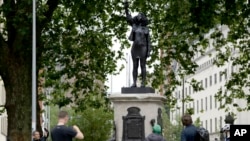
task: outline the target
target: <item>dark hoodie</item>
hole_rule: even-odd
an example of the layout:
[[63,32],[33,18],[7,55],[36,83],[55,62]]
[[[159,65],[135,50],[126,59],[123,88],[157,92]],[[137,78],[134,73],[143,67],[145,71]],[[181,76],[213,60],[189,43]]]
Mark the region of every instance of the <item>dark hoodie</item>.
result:
[[163,138],[164,137],[160,135],[155,133],[151,133],[150,136],[149,134],[145,141],[167,141]]

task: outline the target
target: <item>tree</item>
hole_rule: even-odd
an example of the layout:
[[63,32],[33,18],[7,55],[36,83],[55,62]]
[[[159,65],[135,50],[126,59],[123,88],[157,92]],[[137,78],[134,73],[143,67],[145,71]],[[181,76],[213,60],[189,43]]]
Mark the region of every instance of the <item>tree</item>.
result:
[[176,122],[174,125],[173,121],[170,121],[169,116],[169,115],[165,113],[167,112],[163,112],[163,135],[165,139],[166,137],[166,140],[171,141],[176,141],[181,140],[181,132],[183,128],[181,121],[181,118],[179,117],[174,118],[178,120]]
[[87,107],[87,109],[82,112],[75,113],[73,116],[72,122],[69,124],[74,125],[78,125],[81,131],[83,131],[84,136],[84,140],[89,141],[98,141],[102,140],[104,141],[108,140],[111,136],[112,127],[113,125],[112,121],[113,119],[113,115],[111,111],[108,111],[103,108],[96,109]]
[[[220,89],[215,97],[224,104],[220,107],[226,110],[231,110],[226,106],[232,104],[240,111],[249,109],[249,75],[249,25],[250,8],[249,1],[243,0],[236,1],[234,0],[228,0],[224,1],[220,0],[180,0],[176,1],[172,0],[162,1],[156,1],[145,2],[137,0],[133,1],[133,5],[136,10],[146,12],[150,19],[150,25],[153,33],[152,38],[154,44],[152,57],[149,63],[154,68],[154,72],[151,74],[152,78],[152,85],[156,88],[160,88],[165,94],[171,107],[175,106],[176,100],[172,95],[172,94],[176,87],[181,84],[184,77],[195,73],[196,69],[198,65],[192,61],[197,53],[204,55],[205,51],[209,45],[209,41],[211,41],[216,51],[218,58],[213,62],[219,67],[227,63],[228,63],[239,68],[235,73],[234,71],[225,86],[227,90],[221,91]],[[237,103],[233,103],[233,99],[246,99],[248,104],[243,107],[239,107]],[[199,83],[195,79],[190,82],[195,91],[202,90]],[[178,71],[174,72],[172,69],[172,65],[173,61],[177,63],[179,67]],[[228,27],[229,31],[225,34],[221,29],[222,25]],[[162,84],[165,84],[164,87],[158,87]],[[180,79],[176,79],[176,76],[180,76]],[[209,32],[212,34],[207,38]],[[226,75],[225,73],[220,75]]]
[[[43,0],[37,2],[37,26],[36,30],[37,34],[37,70],[42,70],[47,73],[45,78],[47,86],[54,88],[56,94],[53,95],[57,103],[61,101],[65,102],[63,99],[70,102],[70,100],[74,101],[76,105],[84,105],[88,102],[90,106],[99,107],[104,103],[94,100],[104,96],[106,87],[101,84],[106,80],[107,73],[114,73],[116,60],[122,56],[117,55],[111,50],[112,44],[112,37],[116,36],[125,38],[125,28],[121,24],[117,25],[117,21],[123,21],[121,16],[117,16],[109,17],[114,12],[118,12],[112,10],[117,2],[104,1],[100,4],[99,1],[87,1],[79,0],[75,1],[67,0]],[[32,77],[31,77],[32,63],[32,1],[29,0],[19,1],[10,0],[2,2],[1,9],[2,16],[1,21],[3,29],[0,38],[0,75],[3,79],[6,91],[6,103],[5,107],[8,115],[8,135],[13,141],[16,134],[19,140],[30,137],[31,129],[31,93]],[[71,92],[71,97],[66,97],[61,93],[65,91]],[[43,72],[39,77],[44,77]],[[40,110],[38,108],[38,118]],[[58,92],[59,86],[61,91]],[[68,82],[72,80],[72,84]],[[60,66],[60,69],[56,69]]]

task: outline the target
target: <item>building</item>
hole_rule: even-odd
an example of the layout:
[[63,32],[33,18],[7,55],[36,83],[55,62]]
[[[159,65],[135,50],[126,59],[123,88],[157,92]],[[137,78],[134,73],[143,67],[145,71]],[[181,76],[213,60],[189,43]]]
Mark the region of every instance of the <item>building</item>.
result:
[[[220,137],[219,131],[224,125],[225,116],[230,112],[234,113],[236,118],[234,124],[250,124],[250,120],[249,118],[250,112],[239,112],[232,106],[230,106],[230,111],[226,113],[224,109],[219,109],[221,103],[214,97],[220,88],[223,91],[227,90],[224,86],[228,79],[230,79],[232,73],[239,71],[239,67],[233,66],[231,62],[226,63],[224,66],[218,67],[212,63],[216,58],[216,52],[212,45],[210,44],[205,53],[205,55],[197,54],[193,61],[195,61],[199,67],[196,70],[195,74],[188,76],[184,78],[184,83],[175,90],[174,95],[178,100],[176,109],[170,114],[170,118],[174,123],[178,122],[176,117],[180,116],[188,110],[186,109],[193,109],[193,114],[192,116],[194,121],[200,118],[200,124],[207,129],[210,133],[210,139],[213,140]],[[191,82],[192,78],[198,81],[204,89],[200,91],[195,92],[189,82]],[[240,107],[243,106],[247,103],[243,100],[234,100],[234,103],[238,103]],[[182,99],[188,97],[186,96],[190,96],[193,100],[188,102],[183,103]],[[233,55],[237,55],[237,51],[235,51]],[[223,29],[226,30],[226,28]]]
[[[6,140],[7,132],[7,114],[5,110],[0,116],[0,139],[1,141]],[[5,105],[5,101],[6,97],[5,92],[4,84],[0,76],[0,104],[1,106]],[[4,108],[0,107],[1,110]]]

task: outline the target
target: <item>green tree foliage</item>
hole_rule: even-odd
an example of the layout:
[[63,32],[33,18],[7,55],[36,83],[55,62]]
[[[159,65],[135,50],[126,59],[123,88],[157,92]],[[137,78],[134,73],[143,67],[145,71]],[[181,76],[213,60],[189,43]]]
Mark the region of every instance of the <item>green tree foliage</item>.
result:
[[[231,110],[225,105],[229,105],[233,104],[239,110],[249,110],[249,70],[250,72],[249,65],[249,16],[250,6],[249,1],[243,0],[236,1],[234,0],[228,0],[224,1],[220,0],[176,0],[159,1],[155,0],[146,2],[135,0],[130,2],[134,11],[141,11],[146,13],[150,20],[150,28],[152,29],[153,53],[149,62],[150,66],[154,68],[154,72],[151,74],[152,78],[152,85],[157,88],[167,80],[167,84],[163,88],[164,92],[168,99],[169,104],[173,106],[176,101],[171,95],[176,87],[181,84],[182,77],[194,74],[198,65],[192,61],[196,53],[200,53],[201,55],[205,55],[205,50],[210,46],[209,41],[212,41],[212,44],[216,50],[217,56],[214,64],[220,67],[227,63],[231,65],[239,67],[238,71],[232,73],[228,79],[225,86],[225,90],[219,91],[216,96],[218,100],[222,102],[221,108],[226,108],[226,110]],[[238,107],[237,103],[233,103],[233,99],[247,99],[248,104],[243,107]],[[195,79],[189,82],[195,90],[203,90]],[[174,73],[171,69],[173,60],[177,62],[179,66],[179,70]],[[229,31],[226,34],[222,29],[222,27],[228,27]],[[180,76],[180,79],[176,79],[176,75]],[[212,33],[208,39],[208,33]],[[220,75],[226,75],[225,73]]]
[[73,120],[69,123],[72,125],[77,125],[83,133],[84,135],[84,140],[89,141],[104,141],[108,140],[111,136],[111,135],[113,124],[112,119],[113,121],[113,116],[112,112],[108,111],[107,111],[103,108],[95,109],[90,107],[88,108],[82,112],[80,112],[73,114],[72,119]]
[[164,138],[168,141],[177,141],[181,140],[181,132],[183,128],[180,117],[176,117],[175,119],[179,120],[175,122],[177,123],[175,124],[174,125],[172,121],[170,121],[168,114],[165,113],[167,112],[163,112],[163,124],[164,122],[163,127],[164,125],[163,130],[163,134]]

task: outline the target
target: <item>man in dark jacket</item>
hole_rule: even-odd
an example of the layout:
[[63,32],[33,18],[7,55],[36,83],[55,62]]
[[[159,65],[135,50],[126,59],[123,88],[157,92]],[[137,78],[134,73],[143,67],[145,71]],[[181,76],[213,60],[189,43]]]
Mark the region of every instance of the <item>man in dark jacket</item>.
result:
[[153,126],[153,133],[152,133],[149,135],[148,136],[145,141],[166,141],[163,137],[162,135],[161,137],[161,127],[157,124]]
[[39,131],[34,131],[33,134],[33,141],[46,141],[47,137],[48,139],[49,133],[48,131],[45,127],[45,133],[43,137],[41,137]]
[[198,141],[199,139],[198,132],[197,134],[197,129],[193,124],[193,122],[191,116],[192,115],[186,114],[182,117],[182,122],[185,127],[182,131],[181,136],[181,141]]

